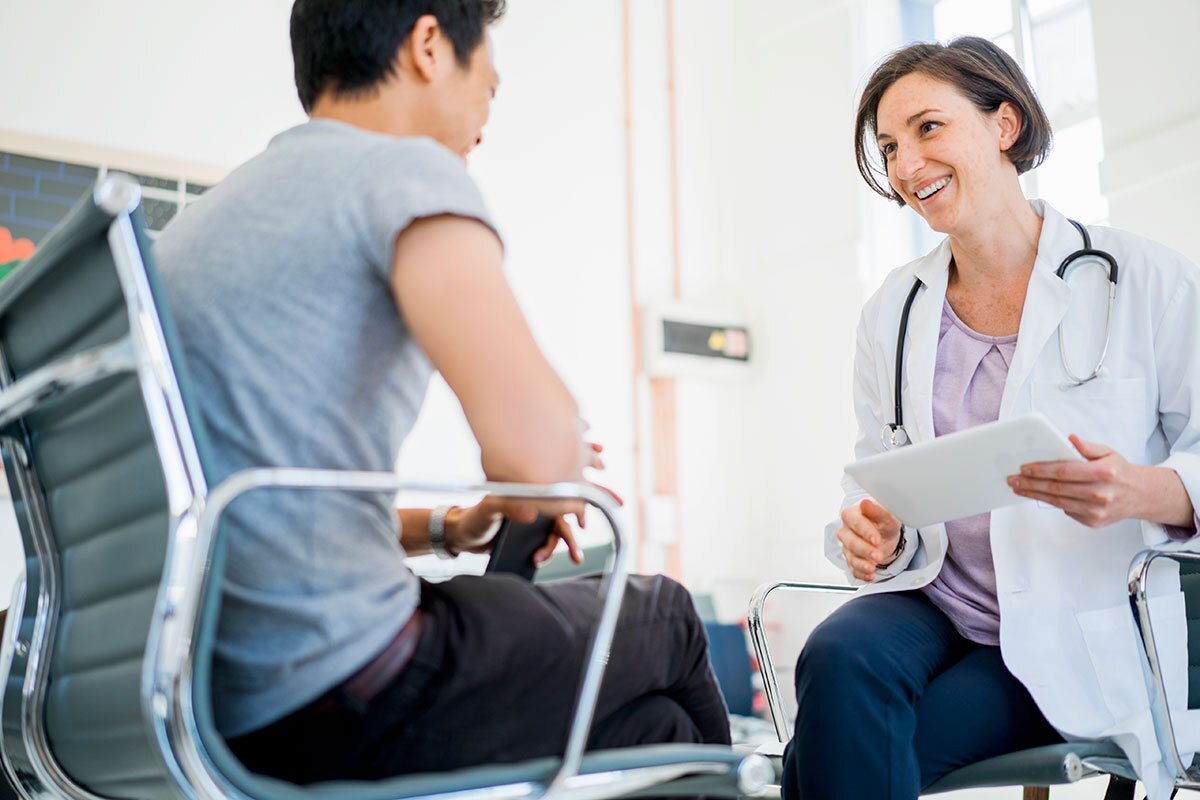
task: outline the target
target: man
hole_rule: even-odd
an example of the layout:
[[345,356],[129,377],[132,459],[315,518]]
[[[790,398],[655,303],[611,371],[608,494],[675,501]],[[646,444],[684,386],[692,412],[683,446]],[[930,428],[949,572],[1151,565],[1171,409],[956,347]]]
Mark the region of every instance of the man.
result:
[[[279,465],[388,470],[419,411],[431,372],[439,370],[462,404],[489,479],[534,482],[577,480],[594,454],[583,444],[575,402],[537,347],[503,276],[501,244],[463,160],[479,141],[498,82],[485,27],[503,13],[503,0],[297,0],[290,21],[297,88],[311,121],[283,133],[173,222],[156,245],[209,437],[217,479],[245,466]],[[593,580],[538,587],[509,578],[461,577],[436,585],[419,582],[403,565],[406,552],[487,550],[495,511],[529,519],[540,507],[491,498],[470,509],[400,510],[400,537],[388,497],[296,491],[252,494],[232,506],[226,527],[229,551],[214,668],[217,725],[249,768],[299,782],[390,775],[536,757],[562,751],[590,630],[599,609]],[[658,741],[729,742],[727,716],[709,666],[704,635],[685,590],[659,576],[632,581],[590,739],[594,748]]]

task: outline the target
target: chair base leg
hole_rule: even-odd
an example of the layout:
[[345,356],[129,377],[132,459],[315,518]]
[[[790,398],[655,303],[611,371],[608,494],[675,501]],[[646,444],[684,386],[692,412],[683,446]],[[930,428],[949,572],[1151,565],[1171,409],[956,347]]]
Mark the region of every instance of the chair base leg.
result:
[[1023,800],[1049,800],[1049,787],[1036,787],[1026,786],[1023,790]]
[[1135,794],[1136,782],[1115,775],[1111,775],[1108,787],[1104,796],[1104,800],[1134,800]]

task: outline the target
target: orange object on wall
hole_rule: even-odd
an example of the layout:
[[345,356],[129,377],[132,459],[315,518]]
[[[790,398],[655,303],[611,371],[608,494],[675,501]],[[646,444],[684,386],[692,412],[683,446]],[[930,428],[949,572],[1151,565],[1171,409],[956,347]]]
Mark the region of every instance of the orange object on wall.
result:
[[35,246],[31,240],[23,238],[14,240],[12,234],[7,228],[0,226],[0,264],[6,264],[13,261],[28,259],[34,252]]

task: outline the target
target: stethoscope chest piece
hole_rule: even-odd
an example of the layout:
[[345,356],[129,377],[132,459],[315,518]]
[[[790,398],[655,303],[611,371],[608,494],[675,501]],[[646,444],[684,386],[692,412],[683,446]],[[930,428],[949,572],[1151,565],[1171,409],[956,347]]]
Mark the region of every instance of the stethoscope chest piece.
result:
[[903,425],[892,423],[885,424],[881,432],[881,440],[884,447],[887,450],[895,449],[910,444],[910,439]]

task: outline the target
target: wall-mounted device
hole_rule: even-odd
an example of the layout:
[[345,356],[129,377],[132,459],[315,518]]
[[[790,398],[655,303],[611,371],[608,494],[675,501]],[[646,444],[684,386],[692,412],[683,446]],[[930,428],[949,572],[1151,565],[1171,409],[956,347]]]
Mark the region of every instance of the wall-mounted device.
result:
[[717,378],[744,377],[748,365],[752,363],[752,336],[745,312],[731,309],[722,309],[679,303],[649,304],[642,308],[641,321],[646,373],[652,377],[692,377]]

